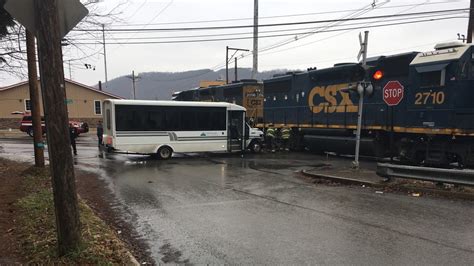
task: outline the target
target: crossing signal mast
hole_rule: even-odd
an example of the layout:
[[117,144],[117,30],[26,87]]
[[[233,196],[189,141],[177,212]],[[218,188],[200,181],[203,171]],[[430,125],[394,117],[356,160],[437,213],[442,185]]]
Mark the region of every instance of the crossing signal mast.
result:
[[[359,167],[359,158],[360,144],[362,121],[363,109],[363,105],[364,95],[369,94],[373,91],[372,83],[364,81],[357,84],[356,90],[359,95],[358,112],[358,116],[356,134],[356,139],[355,158],[353,162],[353,168],[358,169]],[[368,36],[369,32],[365,30],[364,35],[364,40],[362,40],[362,34],[359,34],[359,40],[361,48],[357,57],[359,61],[362,56],[362,64],[363,68],[367,70],[367,63],[366,65],[367,58]],[[379,75],[381,76],[383,75],[380,71]]]

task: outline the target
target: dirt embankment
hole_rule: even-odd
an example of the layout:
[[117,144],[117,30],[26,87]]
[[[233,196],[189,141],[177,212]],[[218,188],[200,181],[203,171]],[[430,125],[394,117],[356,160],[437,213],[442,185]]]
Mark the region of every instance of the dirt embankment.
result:
[[[48,169],[39,169],[24,163],[20,163],[0,158],[0,230],[0,264],[44,263],[49,264],[126,264],[137,263],[130,254],[129,250],[136,254],[141,263],[145,262],[153,263],[146,252],[147,247],[134,240],[132,230],[126,226],[121,227],[124,233],[117,229],[115,222],[121,220],[110,209],[105,186],[101,186],[96,176],[78,173],[78,189],[81,193],[80,208],[82,241],[79,249],[72,253],[62,257],[57,257],[57,246],[54,207],[51,184],[51,180]],[[85,204],[87,200],[92,208]],[[110,226],[109,221],[114,221]]]

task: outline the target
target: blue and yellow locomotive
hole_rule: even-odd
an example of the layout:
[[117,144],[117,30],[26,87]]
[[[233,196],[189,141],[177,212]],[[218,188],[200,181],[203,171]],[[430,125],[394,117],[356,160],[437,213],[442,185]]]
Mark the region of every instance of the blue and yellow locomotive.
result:
[[[368,58],[366,68],[357,63],[342,63],[330,68],[288,73],[263,81],[263,84],[248,80],[227,85],[182,92],[176,96],[176,100],[206,100],[234,102],[243,105],[249,110],[248,115],[260,128],[275,127],[292,127],[292,142],[295,147],[303,147],[315,151],[328,151],[346,154],[354,153],[359,94],[354,88],[362,82],[371,82],[373,90],[366,92],[364,97],[362,126],[361,153],[381,157],[396,155],[403,161],[414,164],[435,165],[446,165],[457,162],[460,166],[474,167],[474,104],[471,98],[474,93],[474,51],[472,45],[457,43],[438,44],[432,52],[416,52]],[[388,89],[394,83],[399,84],[395,97],[399,97],[395,105],[388,100],[393,92]]]

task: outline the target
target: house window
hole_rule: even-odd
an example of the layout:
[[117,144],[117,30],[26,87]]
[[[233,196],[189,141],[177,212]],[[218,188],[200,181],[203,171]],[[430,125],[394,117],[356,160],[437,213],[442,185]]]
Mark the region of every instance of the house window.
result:
[[31,103],[30,99],[25,99],[24,101],[25,107],[25,111],[31,111]]
[[102,115],[102,102],[99,100],[95,100],[94,103],[94,111],[95,115]]

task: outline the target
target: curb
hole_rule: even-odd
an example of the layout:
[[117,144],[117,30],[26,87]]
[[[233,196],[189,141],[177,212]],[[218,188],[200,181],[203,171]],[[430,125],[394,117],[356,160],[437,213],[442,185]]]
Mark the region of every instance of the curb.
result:
[[[405,192],[407,193],[416,192],[420,192],[424,194],[432,194],[437,195],[448,198],[453,198],[465,200],[474,200],[474,194],[454,191],[441,190],[441,189],[426,188],[413,186],[407,185],[409,186],[398,185],[399,191]],[[390,186],[386,186],[386,188],[390,188]]]
[[306,170],[301,170],[301,173],[306,176],[320,178],[345,184],[358,185],[364,185],[376,187],[380,187],[384,185],[378,183],[376,183],[364,180],[360,180],[356,179],[343,177],[324,174],[307,173],[309,172]]
[[[474,194],[454,191],[449,191],[437,189],[420,187],[415,187],[417,186],[399,184],[387,182],[388,183],[376,183],[368,181],[331,175],[321,174],[308,173],[307,170],[302,170],[299,172],[303,175],[310,177],[319,178],[344,184],[355,185],[364,185],[369,186],[380,189],[388,189],[396,187],[399,192],[411,193],[412,192],[420,192],[424,194],[432,194],[437,195],[448,198],[453,198],[465,200],[474,200]],[[398,191],[393,191],[394,194]]]

